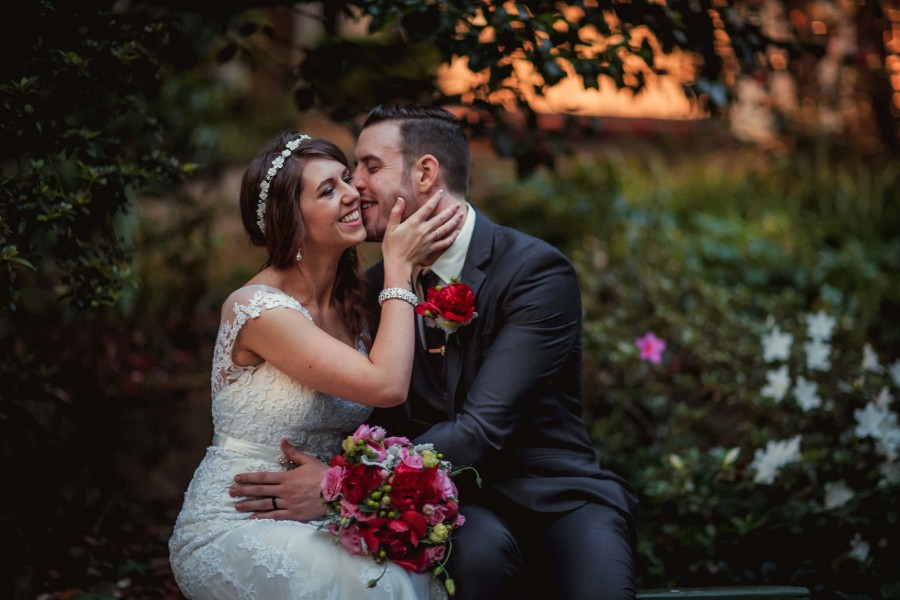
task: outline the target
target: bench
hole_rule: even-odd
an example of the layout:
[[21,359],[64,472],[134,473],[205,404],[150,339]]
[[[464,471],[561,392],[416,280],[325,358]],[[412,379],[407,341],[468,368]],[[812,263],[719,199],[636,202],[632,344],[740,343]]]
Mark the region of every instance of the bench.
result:
[[770,586],[742,586],[737,587],[678,588],[641,590],[637,594],[637,598],[641,600],[692,600],[696,599],[709,600],[808,600],[810,596],[809,592],[806,588],[798,587]]

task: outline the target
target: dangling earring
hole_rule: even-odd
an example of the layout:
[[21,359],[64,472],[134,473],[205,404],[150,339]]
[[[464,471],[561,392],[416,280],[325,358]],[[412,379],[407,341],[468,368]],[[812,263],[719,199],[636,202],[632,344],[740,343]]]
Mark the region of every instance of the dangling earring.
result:
[[296,262],[300,262],[302,259],[302,254],[301,250],[298,249],[297,253],[296,254]]

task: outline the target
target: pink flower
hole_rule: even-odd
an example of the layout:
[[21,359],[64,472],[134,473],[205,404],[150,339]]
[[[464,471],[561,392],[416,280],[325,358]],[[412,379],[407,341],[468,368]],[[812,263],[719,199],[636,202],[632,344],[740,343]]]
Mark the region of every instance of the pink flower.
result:
[[352,518],[360,522],[364,522],[370,520],[377,515],[374,513],[367,513],[360,510],[358,505],[341,498],[339,502],[340,502],[341,509],[340,513],[342,517]]
[[454,483],[448,474],[442,470],[438,470],[436,474],[436,484],[442,495],[442,499],[456,499],[458,496],[458,492]]
[[652,332],[647,332],[644,336],[635,340],[635,342],[640,351],[640,359],[649,361],[654,364],[659,364],[662,359],[662,354],[666,347],[666,341],[659,338]]
[[361,424],[354,433],[352,437],[355,442],[372,440],[370,441],[380,442],[385,438],[386,432],[383,428],[376,426],[372,426],[365,424]]
[[426,517],[429,524],[441,523],[445,520],[447,511],[445,507],[441,505],[431,504],[425,504],[423,507],[423,513]]
[[330,467],[324,474],[321,485],[321,489],[323,497],[326,501],[332,501],[337,498],[342,488],[344,473],[344,468],[339,466]]
[[421,455],[415,452],[411,452],[406,448],[400,448],[399,455],[402,463],[412,468],[419,469],[423,469],[423,464]]
[[425,551],[426,560],[429,565],[438,563],[444,559],[445,555],[445,548],[444,544],[439,546],[431,546],[426,548]]
[[359,526],[357,524],[353,523],[339,530],[338,535],[339,535],[340,545],[353,554],[364,554],[362,546],[362,538]]
[[397,436],[386,437],[383,443],[385,447],[398,446],[408,446],[412,444],[409,439],[405,437]]

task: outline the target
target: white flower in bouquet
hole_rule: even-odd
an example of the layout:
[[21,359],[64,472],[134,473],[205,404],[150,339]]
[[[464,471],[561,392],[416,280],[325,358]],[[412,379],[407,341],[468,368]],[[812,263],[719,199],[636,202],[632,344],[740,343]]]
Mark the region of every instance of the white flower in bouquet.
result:
[[749,468],[755,471],[754,483],[769,484],[774,483],[776,477],[780,472],[781,468],[789,464],[796,462],[800,459],[800,443],[803,436],[799,435],[789,439],[776,441],[768,440],[765,450],[759,449],[755,450],[755,457]]

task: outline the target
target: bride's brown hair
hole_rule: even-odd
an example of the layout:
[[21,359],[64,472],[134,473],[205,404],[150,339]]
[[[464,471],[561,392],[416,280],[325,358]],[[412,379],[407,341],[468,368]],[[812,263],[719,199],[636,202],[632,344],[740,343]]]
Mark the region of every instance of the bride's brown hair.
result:
[[[260,202],[260,188],[273,162],[287,147],[287,143],[300,137],[299,133],[289,130],[270,142],[246,169],[241,184],[240,207],[243,224],[253,245],[265,247],[269,256],[261,269],[271,266],[280,269],[293,267],[306,233],[299,205],[304,165],[311,159],[326,159],[338,161],[349,169],[349,163],[344,153],[333,143],[320,138],[305,139],[285,159],[283,165],[271,179],[263,221],[265,234],[257,224],[257,212]],[[369,320],[363,302],[362,284],[356,248],[351,246],[341,255],[332,292],[343,317],[348,323],[354,336],[358,338],[366,329]]]

